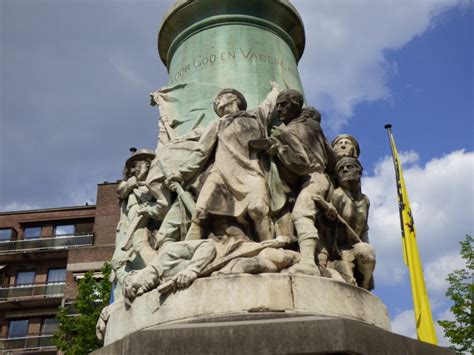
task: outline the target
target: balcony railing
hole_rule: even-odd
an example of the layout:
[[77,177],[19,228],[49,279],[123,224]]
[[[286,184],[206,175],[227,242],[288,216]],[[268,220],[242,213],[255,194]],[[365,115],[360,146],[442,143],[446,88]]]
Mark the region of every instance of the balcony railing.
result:
[[15,338],[0,338],[0,350],[1,352],[9,350],[37,350],[43,348],[49,348],[54,351],[55,346],[53,343],[53,335],[50,334],[46,335],[36,334],[38,335],[28,335],[27,337]]
[[4,300],[20,298],[43,297],[62,297],[64,294],[64,287],[65,285],[63,281],[62,283],[46,283],[36,284],[17,286],[12,287],[0,288],[0,301]]
[[0,254],[10,253],[16,251],[18,251],[48,249],[64,249],[73,246],[92,245],[93,241],[93,236],[92,232],[87,234],[66,236],[61,236],[45,238],[28,239],[24,240],[8,241],[4,241],[0,242]]

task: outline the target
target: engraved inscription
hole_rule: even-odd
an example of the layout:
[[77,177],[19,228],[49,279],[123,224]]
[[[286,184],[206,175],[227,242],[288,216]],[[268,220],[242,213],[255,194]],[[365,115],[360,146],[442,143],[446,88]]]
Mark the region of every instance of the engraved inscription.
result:
[[198,55],[174,73],[171,73],[170,78],[172,83],[183,79],[189,72],[202,69],[203,68],[217,63],[234,61],[239,60],[258,62],[265,63],[272,65],[279,66],[283,71],[294,72],[293,68],[284,60],[268,54],[250,49],[239,48],[238,50],[232,51],[225,51],[215,54],[208,54]]

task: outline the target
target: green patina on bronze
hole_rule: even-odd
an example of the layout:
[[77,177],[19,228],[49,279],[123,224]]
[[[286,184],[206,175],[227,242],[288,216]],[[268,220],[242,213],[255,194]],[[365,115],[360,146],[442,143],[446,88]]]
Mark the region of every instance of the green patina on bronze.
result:
[[[291,88],[303,92],[297,68],[297,64],[304,51],[305,39],[304,29],[300,16],[288,1],[280,0],[248,0],[244,1],[226,0],[180,0],[175,3],[163,20],[158,37],[158,50],[161,59],[168,69],[169,75],[168,87],[173,89],[171,95],[177,104],[174,110],[171,124],[178,136],[187,132],[195,125],[197,120],[205,114],[202,125],[206,125],[217,117],[214,112],[212,103],[215,96],[222,88],[231,87],[241,91],[245,96],[251,109],[264,99],[270,90],[270,81],[276,81],[282,89]],[[163,117],[164,107],[159,108]]]

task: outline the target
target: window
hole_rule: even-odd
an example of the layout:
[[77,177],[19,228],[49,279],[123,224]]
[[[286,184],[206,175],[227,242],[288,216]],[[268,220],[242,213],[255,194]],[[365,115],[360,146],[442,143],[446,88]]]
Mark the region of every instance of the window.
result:
[[49,284],[60,283],[64,283],[66,278],[66,269],[64,268],[58,268],[56,269],[50,269],[48,270],[48,274],[47,283]]
[[33,269],[33,271],[21,271],[17,272],[16,281],[16,285],[19,286],[31,286],[35,283],[35,279],[36,273]]
[[54,333],[57,329],[59,325],[59,321],[56,318],[52,317],[50,318],[44,318],[42,322],[41,330],[41,334],[46,335],[54,334]]
[[66,224],[62,225],[56,225],[54,229],[55,230],[54,234],[57,236],[71,236],[75,234],[75,225],[73,224]]
[[5,271],[2,269],[6,266],[4,265],[0,265],[0,288],[2,288],[4,284],[5,275]]
[[75,234],[78,235],[91,234],[93,231],[93,220],[87,219],[88,220],[83,220],[75,224]]
[[22,319],[18,320],[11,320],[9,324],[9,333],[8,337],[11,338],[19,338],[26,337],[28,334],[28,330],[29,320],[27,319]]
[[23,236],[24,234],[24,239],[29,239],[40,238],[41,236],[41,227],[26,227],[25,226]]
[[4,229],[0,229],[0,242],[3,241],[10,241],[12,236],[12,229],[10,228],[2,228]]

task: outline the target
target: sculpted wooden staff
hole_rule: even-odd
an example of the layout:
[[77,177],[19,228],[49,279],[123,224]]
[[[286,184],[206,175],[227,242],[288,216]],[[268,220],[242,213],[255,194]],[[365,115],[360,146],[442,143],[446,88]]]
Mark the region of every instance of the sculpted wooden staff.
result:
[[[228,255],[218,258],[205,267],[203,271],[199,275],[199,277],[205,277],[211,275],[215,271],[219,270],[232,260],[239,258],[256,256],[261,251],[267,248],[279,248],[283,247],[289,243],[289,239],[280,236],[274,239],[268,240],[258,243],[253,243],[245,245]],[[175,279],[171,279],[158,286],[157,289],[160,294],[166,294],[175,290]]]
[[[183,188],[178,182],[172,182],[171,185],[173,190],[175,191],[185,207],[191,214],[194,210],[195,204],[191,194],[185,190]],[[144,215],[138,215],[132,222],[129,227],[125,236],[123,246],[120,248],[125,251],[129,250],[133,244],[132,240],[133,235],[141,222],[144,218]],[[166,164],[162,159],[158,159],[158,163],[164,175],[165,179],[172,175],[168,168]]]
[[[358,235],[347,222],[333,207],[333,208],[336,213],[336,220],[344,226],[346,227],[346,228],[349,232],[353,240],[357,243],[361,243],[362,241]],[[313,197],[313,199],[317,204],[327,212],[331,207],[329,203],[323,199],[320,195],[317,195]]]

